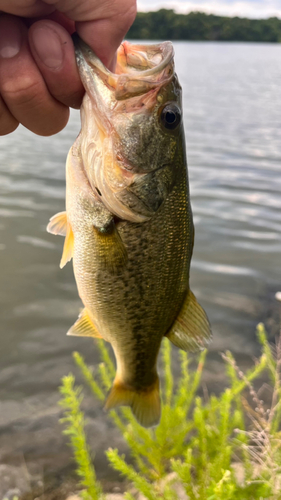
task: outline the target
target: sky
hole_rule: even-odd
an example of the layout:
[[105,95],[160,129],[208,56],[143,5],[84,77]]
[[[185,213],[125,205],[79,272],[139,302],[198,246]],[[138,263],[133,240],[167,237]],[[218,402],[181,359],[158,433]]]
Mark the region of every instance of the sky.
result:
[[177,12],[182,13],[187,13],[191,11],[201,11],[207,13],[211,13],[219,15],[236,16],[254,18],[266,18],[274,16],[281,17],[281,0],[138,0],[138,11],[146,11],[157,10],[160,8],[167,8],[173,9]]

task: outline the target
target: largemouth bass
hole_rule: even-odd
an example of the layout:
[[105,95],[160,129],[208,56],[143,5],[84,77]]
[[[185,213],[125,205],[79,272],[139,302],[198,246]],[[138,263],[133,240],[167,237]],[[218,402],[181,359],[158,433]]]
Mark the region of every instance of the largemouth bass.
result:
[[117,367],[115,380],[105,406],[108,410],[120,405],[130,405],[139,424],[148,427],[159,423],[161,410],[158,375],[156,366],[158,353],[163,336],[167,336],[175,345],[184,350],[193,351],[204,348],[210,339],[211,332],[206,314],[189,288],[189,270],[193,247],[194,233],[189,193],[181,99],[181,88],[174,70],[173,46],[170,42],[153,45],[132,45],[126,42],[119,47],[115,74],[110,72],[83,41],[75,37],[76,55],[80,76],[86,91],[81,109],[81,132],[69,152],[66,167],[66,212],[59,213],[51,219],[47,229],[51,233],[65,236],[61,268],[73,257],[73,267],[79,294],[85,307],[67,334],[102,338],[111,343],[116,359]]

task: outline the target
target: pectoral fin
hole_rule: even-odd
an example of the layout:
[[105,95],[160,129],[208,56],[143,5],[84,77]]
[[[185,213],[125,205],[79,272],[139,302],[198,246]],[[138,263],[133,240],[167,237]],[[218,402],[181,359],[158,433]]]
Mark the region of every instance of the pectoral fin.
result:
[[101,336],[96,329],[96,328],[93,323],[89,316],[88,312],[86,308],[84,308],[81,312],[77,320],[67,333],[67,335],[72,336],[93,337],[98,338],[102,338]]
[[51,218],[47,227],[47,231],[52,234],[57,235],[65,236],[65,240],[64,245],[63,252],[60,264],[60,268],[63,268],[68,261],[72,259],[73,253],[74,235],[70,224],[67,218],[67,214],[65,211],[56,214]]
[[127,259],[127,252],[123,242],[120,236],[113,220],[105,229],[97,229],[95,226],[94,228],[96,235],[96,250],[99,256],[99,258],[105,269],[114,274],[116,273],[126,265]]
[[178,316],[169,331],[166,335],[173,344],[185,351],[190,351],[192,352],[204,349],[211,339],[211,330],[209,321],[205,312],[196,299],[193,293],[189,290],[188,294]]
[[57,235],[66,236],[67,230],[67,215],[65,211],[63,212],[58,213],[51,218],[47,227],[47,231],[52,234]]
[[70,224],[68,221],[63,251],[63,252],[60,264],[60,268],[64,267],[68,261],[70,261],[73,256],[74,238],[73,232]]

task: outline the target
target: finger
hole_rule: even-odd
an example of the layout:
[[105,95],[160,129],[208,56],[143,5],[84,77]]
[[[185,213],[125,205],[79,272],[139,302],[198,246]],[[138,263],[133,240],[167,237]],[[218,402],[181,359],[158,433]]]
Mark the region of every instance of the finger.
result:
[[53,6],[59,11],[64,13],[71,19],[76,20],[76,29],[81,38],[92,48],[105,65],[109,67],[113,60],[117,49],[136,16],[136,0],[81,0],[78,2],[75,0],[45,0],[46,3]]
[[108,19],[104,19],[93,22],[89,22],[77,23],[76,26],[77,32],[82,39],[93,49],[95,53],[103,63],[107,67],[112,71],[114,71],[115,63],[115,58],[116,52],[124,37],[127,31],[123,24],[117,25],[112,18]]
[[[42,16],[43,15],[40,16],[24,18],[25,23],[28,28],[36,22],[40,20],[48,20],[46,19],[53,21],[63,27],[67,31],[71,34],[75,32],[75,23],[74,21],[69,19],[66,15],[58,11],[55,11],[50,14]],[[0,0],[0,4],[1,4],[1,0]]]
[[6,135],[12,132],[17,128],[19,123],[12,115],[9,111],[4,102],[0,96],[0,136]]
[[70,35],[61,25],[49,20],[42,20],[33,24],[29,30],[29,45],[33,56],[48,88],[51,95],[64,104],[76,108],[80,107],[84,91],[79,75],[76,63],[73,43]]
[[11,14],[19,16],[26,17],[30,16],[32,17],[37,16],[41,16],[49,14],[54,11],[55,8],[51,5],[46,4],[44,1],[38,0],[20,0],[16,1],[6,0],[0,0],[0,11]]
[[33,59],[28,46],[27,35],[27,29],[23,23],[18,18],[7,15],[0,15],[0,93],[4,101],[10,112],[18,122],[22,123],[26,128],[39,135],[52,135],[63,129],[68,120],[69,112],[68,108],[51,96],[45,84],[42,76]]

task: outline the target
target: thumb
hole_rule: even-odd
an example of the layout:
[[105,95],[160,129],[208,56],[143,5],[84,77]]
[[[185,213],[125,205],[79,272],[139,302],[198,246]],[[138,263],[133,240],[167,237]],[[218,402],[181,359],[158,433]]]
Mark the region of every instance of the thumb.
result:
[[117,4],[115,1],[114,15],[109,8],[103,17],[90,21],[80,22],[76,22],[76,30],[80,37],[93,49],[96,54],[107,67],[112,70],[115,60],[116,51],[121,43],[131,25],[134,21],[136,14],[136,5],[135,0],[123,0],[118,3],[118,12],[116,12]]
[[106,66],[110,67],[113,63],[116,51],[134,20],[136,15],[136,0],[66,0],[45,0],[43,1],[65,15],[70,19],[75,21],[76,29],[79,35],[94,51]]

